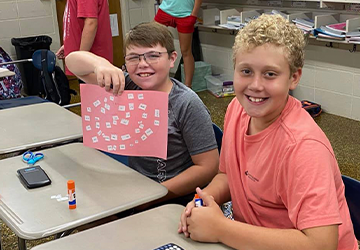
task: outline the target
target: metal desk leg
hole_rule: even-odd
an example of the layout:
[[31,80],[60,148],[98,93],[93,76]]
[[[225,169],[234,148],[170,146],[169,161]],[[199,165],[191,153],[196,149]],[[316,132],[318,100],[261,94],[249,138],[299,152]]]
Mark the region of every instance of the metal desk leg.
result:
[[69,230],[67,230],[61,233],[58,233],[55,235],[55,239],[58,239],[69,235],[75,230],[71,229]]
[[25,239],[23,239],[19,237],[18,238],[18,249],[21,250],[26,250],[26,243]]

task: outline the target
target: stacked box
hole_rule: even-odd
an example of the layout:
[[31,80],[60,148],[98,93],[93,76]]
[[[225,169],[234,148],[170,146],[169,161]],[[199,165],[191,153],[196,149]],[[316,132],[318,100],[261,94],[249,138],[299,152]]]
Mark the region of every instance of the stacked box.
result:
[[[203,91],[207,89],[207,85],[206,83],[205,76],[210,75],[212,74],[211,65],[202,61],[196,61],[195,64],[195,68],[193,77],[192,82],[192,89],[196,92]],[[183,64],[181,64],[181,79],[183,83],[185,83],[185,79],[184,68]]]

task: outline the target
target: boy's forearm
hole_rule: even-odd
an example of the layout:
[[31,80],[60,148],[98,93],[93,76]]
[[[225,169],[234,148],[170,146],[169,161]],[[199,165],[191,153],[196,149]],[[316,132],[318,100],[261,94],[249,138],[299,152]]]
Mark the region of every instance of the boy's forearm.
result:
[[260,250],[302,250],[306,249],[317,250],[337,250],[337,226],[330,226],[307,229],[314,231],[309,235],[299,230],[295,229],[279,229],[260,227],[251,225],[236,221],[226,220],[219,228],[219,238],[222,243],[239,250],[245,249]]
[[225,173],[219,172],[213,179],[211,182],[203,191],[212,196],[213,196],[216,203],[220,205],[231,200],[230,190],[229,188],[227,176]]
[[202,0],[195,0],[194,7],[192,11],[191,15],[196,16],[197,16],[200,9],[201,8]]
[[97,32],[98,22],[96,18],[85,18],[83,32],[82,30],[82,34],[80,46],[80,51],[90,51],[90,50],[92,46]]

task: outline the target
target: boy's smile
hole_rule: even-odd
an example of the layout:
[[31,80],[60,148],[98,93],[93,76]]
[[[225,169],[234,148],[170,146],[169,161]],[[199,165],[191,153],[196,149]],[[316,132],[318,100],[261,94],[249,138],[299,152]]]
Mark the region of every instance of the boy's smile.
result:
[[145,90],[154,90],[159,91],[170,92],[172,87],[172,83],[169,77],[170,68],[174,67],[174,63],[177,56],[176,52],[173,52],[169,55],[164,47],[158,44],[157,46],[151,47],[144,47],[132,46],[126,49],[126,60],[130,61],[140,56],[138,63],[134,64],[127,63],[127,69],[130,77],[134,82],[138,86]]
[[259,132],[271,124],[281,113],[287,102],[288,92],[296,87],[301,75],[301,68],[291,75],[288,61],[284,49],[271,44],[266,44],[254,48],[249,51],[239,51],[236,56],[236,60],[234,76],[234,86],[237,99],[251,118],[251,122],[257,129],[253,131]]

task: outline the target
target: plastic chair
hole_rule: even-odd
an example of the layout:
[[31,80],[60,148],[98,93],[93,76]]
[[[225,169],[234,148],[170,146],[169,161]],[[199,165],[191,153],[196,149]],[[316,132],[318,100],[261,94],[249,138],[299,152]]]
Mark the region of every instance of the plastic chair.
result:
[[342,179],[345,186],[345,195],[346,199],[349,209],[354,229],[355,237],[356,235],[357,240],[360,240],[360,201],[359,197],[360,193],[360,181],[344,175],[342,175]]
[[218,150],[220,154],[222,144],[222,140],[223,132],[215,123],[213,123],[213,127],[215,135],[216,140],[216,142],[217,140]]

